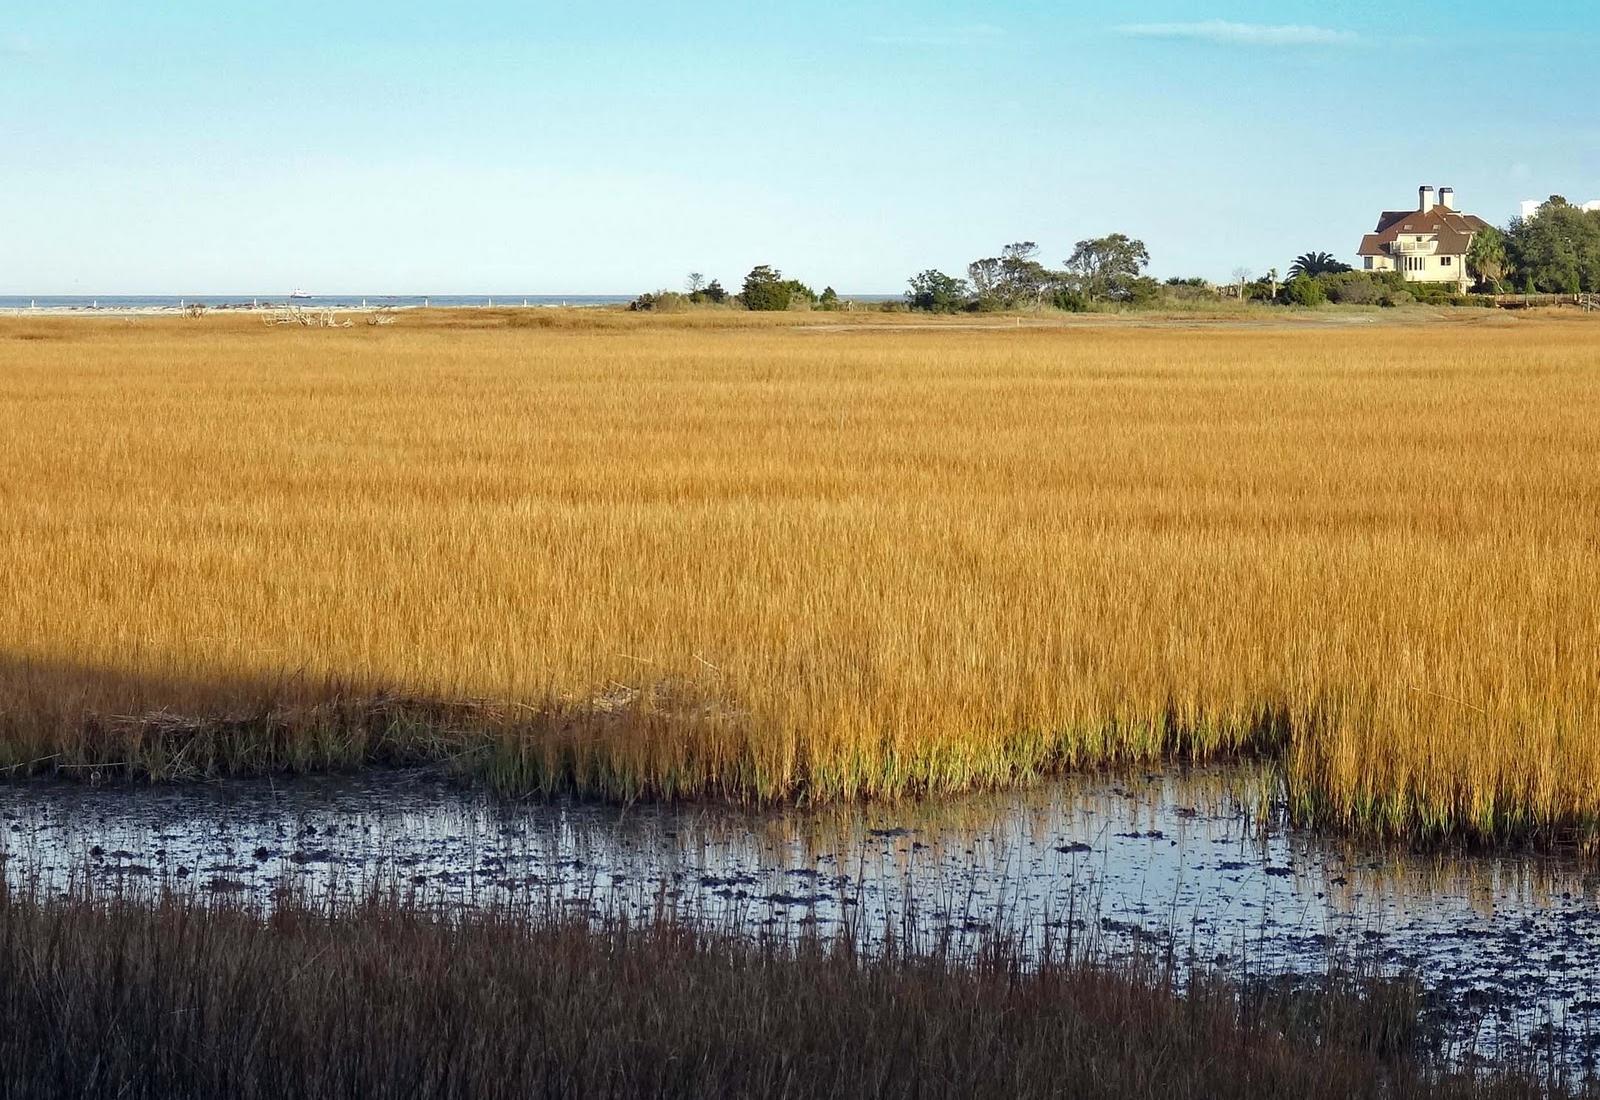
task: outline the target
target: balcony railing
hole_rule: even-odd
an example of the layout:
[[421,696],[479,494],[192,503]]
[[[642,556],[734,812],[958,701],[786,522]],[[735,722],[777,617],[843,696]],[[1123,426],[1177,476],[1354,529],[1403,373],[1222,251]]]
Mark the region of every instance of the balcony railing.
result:
[[1390,243],[1390,250],[1392,254],[1403,255],[1432,255],[1437,252],[1438,244],[1436,237],[1420,241],[1410,238],[1400,238]]

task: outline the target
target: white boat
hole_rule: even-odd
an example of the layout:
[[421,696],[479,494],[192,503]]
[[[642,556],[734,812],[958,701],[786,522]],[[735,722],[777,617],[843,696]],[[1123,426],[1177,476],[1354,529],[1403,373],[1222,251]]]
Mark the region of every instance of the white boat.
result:
[[309,299],[313,297],[311,293],[302,289],[294,289],[289,295],[289,299]]

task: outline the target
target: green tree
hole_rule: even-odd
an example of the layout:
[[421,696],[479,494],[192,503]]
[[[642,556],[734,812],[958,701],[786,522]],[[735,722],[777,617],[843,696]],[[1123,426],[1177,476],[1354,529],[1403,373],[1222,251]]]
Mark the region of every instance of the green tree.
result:
[[1001,250],[1000,263],[1002,293],[1008,305],[1026,305],[1037,309],[1054,283],[1053,275],[1037,258],[1040,249],[1034,241],[1012,243]]
[[819,300],[818,294],[806,284],[799,280],[785,280],[785,285],[789,291],[789,302],[791,306],[802,301],[811,304],[816,304]]
[[1467,262],[1469,272],[1480,285],[1497,292],[1507,268],[1507,254],[1505,237],[1494,226],[1487,226],[1475,234],[1469,247]]
[[745,278],[740,296],[745,308],[755,311],[783,311],[789,308],[795,292],[795,282],[784,279],[780,271],[767,264],[755,266]]
[[1126,283],[1125,293],[1121,300],[1135,306],[1149,306],[1155,304],[1161,297],[1161,284],[1149,276],[1139,276]]
[[1003,286],[1003,273],[1000,257],[987,257],[970,262],[967,269],[971,290],[978,308],[985,311],[1003,309],[1006,305]]
[[946,274],[935,269],[928,269],[912,277],[905,295],[909,308],[916,310],[939,313],[952,313],[961,311],[966,307],[971,296],[971,291],[967,281]]
[[1320,275],[1346,272],[1351,270],[1350,265],[1344,263],[1325,251],[1311,251],[1298,256],[1288,270],[1288,277],[1292,280],[1299,276],[1315,277]]
[[1586,212],[1568,203],[1561,196],[1552,196],[1532,218],[1514,220],[1505,236],[1505,243],[1510,265],[1520,278],[1543,293],[1571,293],[1600,290],[1600,212]]
[[1132,296],[1134,282],[1148,265],[1150,257],[1143,242],[1120,233],[1114,233],[1106,237],[1079,241],[1066,263],[1067,275],[1081,294],[1090,301],[1104,300],[1125,301]]
[[691,293],[690,300],[697,303],[724,304],[728,298],[728,293],[717,279],[713,279],[708,283]]
[[968,265],[968,277],[978,308],[985,310],[1011,309],[1023,306],[1037,309],[1058,282],[1058,276],[1038,261],[1039,246],[1034,242],[1022,241],[1006,245],[998,256],[982,258]]

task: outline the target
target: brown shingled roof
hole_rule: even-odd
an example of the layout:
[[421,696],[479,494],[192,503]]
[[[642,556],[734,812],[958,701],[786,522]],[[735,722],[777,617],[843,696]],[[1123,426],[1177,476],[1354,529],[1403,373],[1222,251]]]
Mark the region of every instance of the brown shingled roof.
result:
[[1443,255],[1465,255],[1474,235],[1489,224],[1481,218],[1439,204],[1426,211],[1386,211],[1380,217],[1376,231],[1364,236],[1357,255],[1388,255],[1388,245],[1400,237],[1413,234],[1436,236],[1438,244],[1437,253]]

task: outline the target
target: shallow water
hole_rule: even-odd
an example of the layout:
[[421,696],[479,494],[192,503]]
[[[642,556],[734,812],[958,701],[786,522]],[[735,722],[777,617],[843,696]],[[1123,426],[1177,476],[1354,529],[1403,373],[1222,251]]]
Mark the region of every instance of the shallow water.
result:
[[1507,1043],[1562,1046],[1558,1059],[1575,1068],[1590,1066],[1600,1032],[1600,883],[1574,863],[1522,855],[1417,857],[1321,840],[1261,823],[1259,786],[1239,772],[1216,770],[1116,778],[1082,777],[1027,790],[918,804],[752,813],[723,807],[635,807],[501,802],[421,772],[124,790],[29,785],[0,788],[0,855],[8,880],[56,893],[82,884],[141,889],[169,885],[269,904],[281,889],[317,896],[390,886],[448,906],[524,898],[602,913],[648,914],[662,907],[740,929],[852,926],[866,940],[909,929],[962,944],[995,927],[1059,943],[1069,934],[1106,952],[1169,947],[1179,962],[1262,974],[1319,972],[1337,957],[1422,979],[1449,1053],[1498,1055]]

